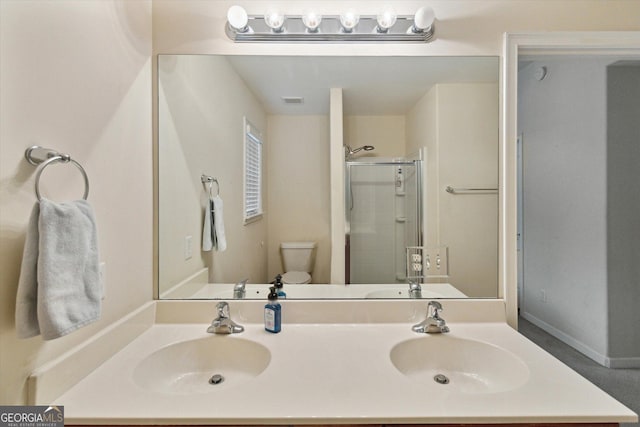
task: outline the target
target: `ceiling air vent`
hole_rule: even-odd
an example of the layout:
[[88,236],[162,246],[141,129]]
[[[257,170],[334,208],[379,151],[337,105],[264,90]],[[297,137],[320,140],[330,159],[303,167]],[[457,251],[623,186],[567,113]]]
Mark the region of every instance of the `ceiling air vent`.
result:
[[304,102],[304,98],[302,97],[296,97],[288,96],[290,97],[285,96],[281,97],[281,98],[285,104],[291,105],[296,104],[303,104]]

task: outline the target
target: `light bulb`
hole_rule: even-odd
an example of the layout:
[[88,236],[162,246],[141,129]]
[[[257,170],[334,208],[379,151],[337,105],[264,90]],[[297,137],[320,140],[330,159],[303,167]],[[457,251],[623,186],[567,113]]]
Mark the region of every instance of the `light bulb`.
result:
[[316,32],[320,25],[322,20],[322,16],[314,11],[306,11],[302,17],[302,21],[305,26],[309,32]]
[[235,5],[230,7],[227,13],[227,19],[230,26],[237,32],[246,32],[248,29],[248,16],[246,11],[241,6]]
[[431,28],[435,20],[435,14],[432,8],[427,6],[422,6],[415,14],[414,19],[414,23],[410,30],[415,33],[421,33]]
[[284,23],[286,18],[280,11],[276,10],[269,10],[264,16],[265,23],[271,28],[273,32],[282,32]]
[[395,24],[397,19],[397,15],[394,9],[390,7],[386,7],[381,13],[377,15],[377,25],[378,23],[377,30],[379,32],[387,32]]
[[350,9],[343,13],[340,17],[340,21],[343,28],[343,31],[348,33],[352,32],[357,25],[359,21],[359,16],[354,10]]

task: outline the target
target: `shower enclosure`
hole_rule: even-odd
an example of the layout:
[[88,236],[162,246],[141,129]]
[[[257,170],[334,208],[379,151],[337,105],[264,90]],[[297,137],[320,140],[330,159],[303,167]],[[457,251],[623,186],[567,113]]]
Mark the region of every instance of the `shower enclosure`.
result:
[[347,284],[380,283],[406,283],[406,247],[422,245],[423,220],[422,211],[422,160],[413,161],[379,162],[347,161],[345,179],[346,240],[345,269],[346,275],[345,279]]

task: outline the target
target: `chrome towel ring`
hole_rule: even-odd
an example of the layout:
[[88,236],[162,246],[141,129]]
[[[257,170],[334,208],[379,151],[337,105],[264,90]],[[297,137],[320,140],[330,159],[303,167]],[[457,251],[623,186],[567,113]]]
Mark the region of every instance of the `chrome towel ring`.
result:
[[41,200],[39,185],[41,175],[45,168],[51,164],[60,162],[63,163],[71,163],[78,168],[82,175],[84,180],[85,188],[83,199],[86,201],[89,193],[89,182],[87,174],[83,167],[76,161],[67,154],[63,154],[56,151],[38,146],[31,146],[25,152],[25,157],[30,164],[38,166],[36,171],[35,180],[35,191],[38,202]]
[[210,198],[213,198],[212,187],[213,189],[213,182],[215,182],[217,187],[217,195],[219,196],[220,192],[220,188],[218,180],[214,177],[203,174],[201,176],[201,182],[204,184],[208,184],[209,188],[209,194]]

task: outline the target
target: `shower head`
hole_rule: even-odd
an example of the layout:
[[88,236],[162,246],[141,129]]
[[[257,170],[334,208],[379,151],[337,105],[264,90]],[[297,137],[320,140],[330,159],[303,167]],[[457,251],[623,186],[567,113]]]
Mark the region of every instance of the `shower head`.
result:
[[349,160],[350,156],[358,152],[363,150],[366,151],[370,151],[375,149],[375,147],[370,145],[366,145],[353,149],[350,146],[346,145],[344,146],[345,150],[345,158]]
[[355,153],[362,150],[366,151],[370,151],[375,149],[375,147],[370,145],[365,145],[360,147],[359,147],[351,151],[353,153]]

